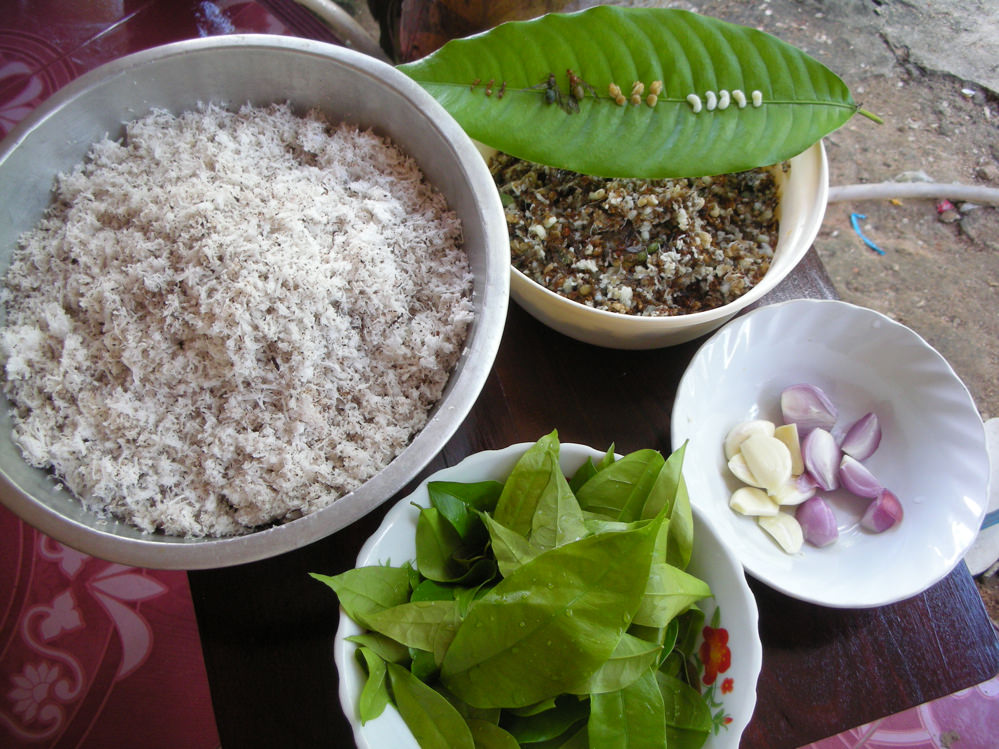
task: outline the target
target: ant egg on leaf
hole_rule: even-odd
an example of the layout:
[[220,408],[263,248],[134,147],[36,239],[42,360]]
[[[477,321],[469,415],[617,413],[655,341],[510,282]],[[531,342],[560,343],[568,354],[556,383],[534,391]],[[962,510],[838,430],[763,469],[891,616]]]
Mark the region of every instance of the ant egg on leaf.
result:
[[663,92],[663,85],[661,80],[655,80],[650,83],[649,90],[651,95],[655,95],[657,96]]
[[737,106],[741,109],[746,107],[747,103],[746,97],[742,91],[738,89],[732,91],[731,95],[733,100],[736,102]]
[[758,107],[762,106],[762,92],[759,90],[754,90],[751,94],[752,99],[752,103],[754,107]]
[[702,108],[702,103],[700,97],[696,94],[692,94],[687,95],[686,100],[690,105],[694,113],[699,113]]
[[631,104],[636,106],[640,104],[642,100],[641,93],[633,93],[630,99]]
[[615,99],[622,94],[620,87],[614,83],[610,83],[608,87],[608,91],[611,97]]
[[645,86],[643,82],[639,81],[634,81],[632,87],[632,95],[640,95],[644,92]]
[[650,93],[646,99],[646,103],[650,108],[654,108],[657,104],[658,96],[654,93]]
[[624,106],[627,102],[626,98],[622,93],[618,93],[615,97],[615,103],[619,106]]
[[719,110],[723,110],[727,109],[730,103],[730,93],[726,90],[722,89],[719,93],[717,107]]
[[716,108],[717,104],[717,98],[715,92],[710,90],[705,93],[706,108],[708,111],[712,111]]

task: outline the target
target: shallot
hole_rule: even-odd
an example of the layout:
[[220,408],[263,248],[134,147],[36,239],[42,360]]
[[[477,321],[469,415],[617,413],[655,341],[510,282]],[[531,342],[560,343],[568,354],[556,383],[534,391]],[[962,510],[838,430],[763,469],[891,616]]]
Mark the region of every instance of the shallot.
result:
[[880,424],[876,414],[869,412],[854,423],[848,430],[841,444],[841,450],[859,461],[863,461],[872,455],[880,444],[881,436]]
[[840,449],[831,433],[822,428],[815,428],[806,435],[802,443],[802,455],[805,468],[823,490],[832,491],[838,488],[839,484],[838,470],[841,459],[841,453]]
[[814,496],[797,507],[795,516],[801,527],[805,541],[817,547],[824,547],[837,540],[839,534],[835,516],[830,506],[822,497]]
[[839,467],[839,478],[843,487],[856,496],[868,498],[875,498],[883,488],[882,484],[870,470],[862,463],[850,455],[844,454]]
[[903,519],[903,508],[895,494],[886,489],[882,489],[880,493],[871,501],[861,520],[861,525],[866,529],[878,533],[882,532],[892,527]]
[[785,423],[795,423],[800,431],[804,433],[816,428],[831,429],[837,421],[837,410],[826,394],[818,387],[810,384],[802,383],[788,387],[781,392],[780,401],[782,416]]

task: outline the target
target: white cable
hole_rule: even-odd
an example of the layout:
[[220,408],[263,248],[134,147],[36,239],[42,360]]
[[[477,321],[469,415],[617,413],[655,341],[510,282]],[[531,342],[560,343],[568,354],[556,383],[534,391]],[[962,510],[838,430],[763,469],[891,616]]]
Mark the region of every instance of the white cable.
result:
[[862,184],[829,187],[828,202],[841,202],[845,201],[916,198],[943,198],[965,202],[999,205],[999,189],[972,185],[917,182],[883,182],[885,183]]

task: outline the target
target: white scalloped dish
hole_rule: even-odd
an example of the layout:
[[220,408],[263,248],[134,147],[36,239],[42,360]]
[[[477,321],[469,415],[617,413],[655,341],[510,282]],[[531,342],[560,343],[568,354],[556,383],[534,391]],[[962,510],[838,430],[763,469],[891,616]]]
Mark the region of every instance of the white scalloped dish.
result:
[[[779,591],[808,602],[839,608],[877,607],[917,595],[950,573],[973,543],[987,506],[989,467],[983,424],[967,389],[941,355],[910,329],[872,310],[833,300],[798,300],[759,308],[725,325],[699,349],[680,382],[672,416],[673,445],[689,440],[684,469],[692,504],[701,510],[750,574]],[[900,524],[878,535],[860,528],[859,519],[867,500],[858,500],[843,490],[825,494],[834,508],[840,535],[836,542],[820,549],[806,544],[798,554],[785,554],[751,517],[741,516],[728,507],[729,496],[741,484],[728,472],[723,450],[724,435],[738,422],[760,417],[781,424],[779,398],[782,389],[795,383],[811,383],[823,389],[840,411],[840,423],[847,425],[871,410],[878,414],[884,432],[879,448],[864,464],[901,500],[905,514]]]
[[[762,647],[758,632],[758,610],[740,565],[704,520],[701,512],[694,508],[694,552],[687,571],[709,582],[715,598],[698,602],[709,624],[717,607],[721,619],[715,632],[726,646],[722,629],[726,632],[730,665],[701,690],[710,689],[717,704],[712,710],[728,719],[703,745],[708,749],[737,746],[742,733],[752,716],[756,700],[756,685],[762,662]],[[341,611],[334,647],[334,656],[339,675],[340,704],[352,726],[358,749],[417,749],[417,743],[394,707],[390,705],[381,716],[362,725],[358,718],[358,702],[365,675],[355,656],[355,645],[344,638],[361,633],[361,628]],[[418,509],[412,505],[428,506],[429,501],[425,481],[409,496],[398,502],[387,514],[378,530],[366,541],[358,556],[357,567],[385,564],[398,565],[415,558],[415,532]],[[531,444],[518,444],[501,450],[481,452],[470,456],[458,464],[432,475],[427,481],[458,481],[504,480],[520,456]],[[597,462],[605,453],[579,444],[562,444],[560,454],[563,471],[570,476],[589,456]]]

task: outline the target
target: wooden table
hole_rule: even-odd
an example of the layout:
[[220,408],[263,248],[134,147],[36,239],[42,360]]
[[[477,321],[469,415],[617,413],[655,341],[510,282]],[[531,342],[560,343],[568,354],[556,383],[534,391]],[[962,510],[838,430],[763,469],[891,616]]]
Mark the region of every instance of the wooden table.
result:
[[[982,682],[999,672],[999,643],[967,567],[962,563],[945,579],[921,595],[894,605],[868,610],[831,609],[800,602],[749,579],[759,607],[764,654],[755,714],[744,735],[740,746],[764,749],[796,747]],[[354,747],[351,730],[339,704],[332,646],[338,618],[337,600],[328,589],[306,576],[311,570],[333,575],[352,567],[361,545],[397,498],[390,498],[382,507],[352,526],[314,544],[273,559],[238,567],[189,573],[222,746],[229,747]],[[412,483],[477,451],[535,439],[557,427],[561,440],[605,448],[614,442],[621,453],[650,446],[668,454],[671,405],[681,375],[702,341],[649,352],[612,351],[583,344],[549,330],[512,303],[496,364],[472,412],[435,461]],[[837,295],[814,249],[763,304],[800,297],[833,298]]]

